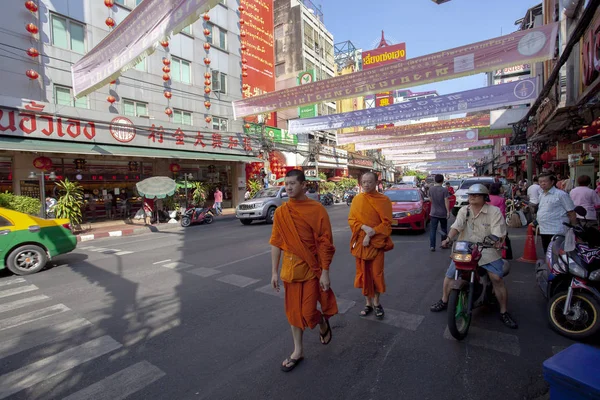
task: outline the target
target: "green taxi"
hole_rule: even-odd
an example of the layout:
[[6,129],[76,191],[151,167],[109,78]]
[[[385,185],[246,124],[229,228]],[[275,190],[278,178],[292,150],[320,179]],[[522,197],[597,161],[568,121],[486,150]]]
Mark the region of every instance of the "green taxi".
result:
[[20,275],[26,275],[35,273],[43,269],[47,261],[55,256],[70,252],[76,248],[77,240],[73,233],[68,219],[42,219],[26,214],[0,207],[0,269],[7,268],[15,274]]

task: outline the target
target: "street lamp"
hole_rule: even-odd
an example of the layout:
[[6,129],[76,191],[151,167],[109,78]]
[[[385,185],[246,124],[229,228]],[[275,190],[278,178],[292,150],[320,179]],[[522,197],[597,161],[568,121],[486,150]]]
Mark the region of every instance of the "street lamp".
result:
[[[43,170],[39,175],[32,171],[29,175],[27,179],[33,179],[40,178],[40,190],[41,202],[40,217],[45,219],[46,215],[46,211],[45,188],[45,182],[46,174]],[[49,179],[55,180],[57,177],[54,171],[53,171],[48,174]]]
[[183,176],[184,174],[185,193],[185,207],[187,211],[188,205],[188,179],[193,179],[193,175],[190,173],[184,173]]

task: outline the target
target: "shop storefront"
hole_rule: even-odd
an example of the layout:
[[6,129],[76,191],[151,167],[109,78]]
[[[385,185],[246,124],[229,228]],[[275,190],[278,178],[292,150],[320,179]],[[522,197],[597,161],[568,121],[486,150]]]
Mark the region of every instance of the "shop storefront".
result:
[[316,176],[317,172],[325,174],[327,178],[344,177],[348,176],[348,151],[328,146],[321,146],[317,155],[315,161],[306,160],[301,156],[297,156],[303,158],[302,163],[299,162],[298,165],[302,165],[307,176]]
[[374,166],[373,160],[359,154],[355,153],[350,153],[348,161],[348,168],[349,176],[356,179],[360,179],[360,176],[365,172],[373,170]]

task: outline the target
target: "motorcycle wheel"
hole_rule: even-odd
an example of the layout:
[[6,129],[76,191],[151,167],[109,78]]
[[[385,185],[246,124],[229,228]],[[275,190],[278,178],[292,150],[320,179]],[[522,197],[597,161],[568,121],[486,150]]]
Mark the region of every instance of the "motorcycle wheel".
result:
[[462,340],[467,336],[471,321],[471,316],[467,314],[468,304],[468,291],[453,289],[450,293],[448,303],[448,327],[451,334],[456,340]]
[[189,217],[185,216],[181,218],[180,225],[183,227],[187,227],[191,225],[191,219]]
[[204,222],[207,224],[211,224],[213,221],[213,216],[209,214],[206,214],[204,218]]
[[582,292],[574,292],[572,298],[571,303],[572,315],[566,316],[562,313],[567,296],[567,292],[560,292],[553,296],[550,300],[547,311],[549,320],[552,328],[560,334],[574,340],[580,340],[595,335],[600,329],[600,303],[592,296]]
[[352,201],[351,199],[347,199],[346,202],[347,206],[350,206]]

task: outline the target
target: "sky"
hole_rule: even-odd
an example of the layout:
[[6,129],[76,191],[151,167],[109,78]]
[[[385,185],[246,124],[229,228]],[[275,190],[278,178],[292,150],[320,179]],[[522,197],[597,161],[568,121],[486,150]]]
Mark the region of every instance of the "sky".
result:
[[[381,37],[381,31],[384,30],[386,39],[393,44],[405,42],[407,59],[425,55],[505,35],[516,31],[515,21],[524,17],[527,10],[542,2],[529,0],[453,0],[437,6],[432,0],[312,0],[316,7],[320,5],[323,13],[325,26],[334,35],[334,44],[350,40],[356,48],[361,48],[366,51],[376,47]],[[416,91],[436,90],[442,95],[487,86],[485,74],[479,74],[468,77],[438,82],[409,89]]]

